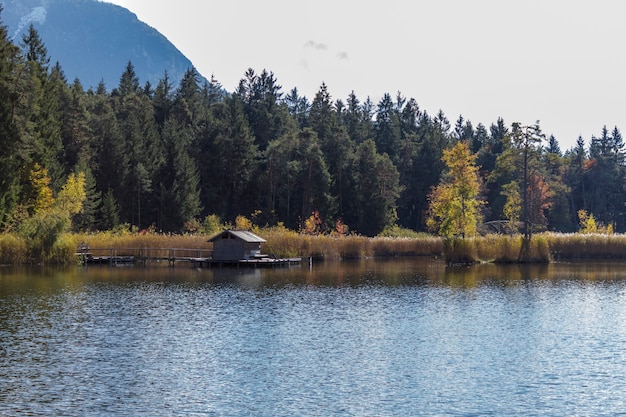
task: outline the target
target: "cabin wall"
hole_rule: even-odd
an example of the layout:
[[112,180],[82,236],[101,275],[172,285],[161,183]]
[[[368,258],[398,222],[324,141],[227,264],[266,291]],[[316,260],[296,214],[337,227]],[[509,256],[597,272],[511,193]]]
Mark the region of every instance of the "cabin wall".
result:
[[213,253],[213,259],[218,260],[230,261],[237,260],[250,259],[260,254],[260,243],[248,243],[235,239],[221,239],[214,242]]
[[213,259],[230,261],[235,260],[239,260],[244,259],[245,251],[244,247],[243,242],[237,240],[231,239],[222,239],[214,242]]

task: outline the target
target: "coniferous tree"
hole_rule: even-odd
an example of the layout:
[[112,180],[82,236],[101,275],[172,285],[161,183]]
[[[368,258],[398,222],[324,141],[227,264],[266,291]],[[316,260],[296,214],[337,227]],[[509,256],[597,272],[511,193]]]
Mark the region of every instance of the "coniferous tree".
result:
[[160,80],[154,92],[153,101],[155,120],[159,131],[161,133],[170,114],[173,103],[172,97],[173,93],[173,89],[170,83],[168,72],[166,70],[163,76]]
[[325,154],[327,154],[330,150],[330,139],[332,135],[333,129],[337,124],[336,114],[334,110],[331,96],[325,83],[322,83],[311,105],[309,120],[309,124],[315,132]]
[[159,229],[170,231],[182,231],[185,223],[198,217],[201,211],[199,180],[199,174],[196,164],[189,154],[188,147],[192,141],[193,131],[191,126],[182,124],[172,116],[166,122],[162,133],[165,158],[161,175],[160,192],[160,212],[158,224]]
[[604,126],[599,137],[592,137],[589,149],[589,161],[585,174],[589,185],[585,188],[588,192],[587,201],[589,212],[601,223],[614,225],[616,230],[624,230],[625,225],[624,198],[624,190],[625,168],[623,162],[624,156],[623,143],[620,131],[616,128],[611,132]]
[[267,210],[284,223],[287,227],[294,228],[298,226],[299,213],[295,196],[298,185],[297,180],[302,169],[302,165],[298,155],[299,141],[298,130],[293,129],[276,139],[270,142],[265,152],[265,157],[267,169],[267,187],[268,203]]
[[85,182],[84,186],[85,192],[85,200],[83,201],[82,210],[74,216],[73,224],[76,230],[83,231],[93,231],[97,229],[98,222],[102,201],[102,193],[97,190],[97,186],[95,178],[92,173],[91,169],[87,166],[78,166],[79,172],[84,172],[85,178]]
[[396,110],[391,96],[387,93],[382,98],[378,105],[375,124],[375,140],[377,147],[379,153],[386,153],[392,157],[392,160],[395,156],[395,150],[400,138],[399,124]]
[[346,215],[345,223],[354,227],[358,232],[368,236],[374,236],[382,232],[385,227],[394,225],[397,219],[397,200],[401,191],[401,187],[399,183],[399,173],[388,155],[377,153],[374,141],[370,139],[359,145],[356,150],[352,170],[353,189],[352,194],[350,216]]
[[226,98],[226,94],[224,89],[220,82],[212,75],[210,80],[206,83],[204,87],[206,99],[207,99],[205,105],[209,107],[222,101]]
[[74,171],[77,166],[90,166],[92,161],[92,155],[90,149],[90,142],[92,135],[89,124],[89,119],[86,100],[86,95],[80,82],[77,78],[72,85],[67,89],[63,89],[63,106],[61,132],[63,143],[63,161],[67,171]]
[[372,107],[371,101],[366,101],[366,103],[361,104],[353,90],[348,97],[346,104],[346,109],[343,118],[343,122],[349,135],[353,141],[357,144],[361,143],[367,139],[373,138],[373,124],[371,111]]
[[313,212],[320,212],[322,219],[327,219],[331,214],[330,177],[317,136],[316,132],[309,128],[303,130],[293,129],[269,144],[266,152],[271,175],[270,190],[272,201],[272,210],[276,210],[281,218],[286,219],[287,226],[302,228],[304,220],[310,217]]
[[[123,197],[123,186],[130,168],[129,156],[126,152],[116,116],[103,83],[100,83],[95,94],[88,99],[88,110],[90,114],[89,127],[92,136],[90,143],[93,162],[92,170],[95,178],[98,190],[104,194],[111,193],[113,200]],[[120,223],[118,218],[115,226]]]
[[[9,40],[6,27],[0,23],[0,226],[5,226],[8,217],[19,200],[19,184],[20,174],[19,170],[23,163],[23,157],[20,153],[21,144],[19,132],[14,117],[18,102],[19,95],[15,88],[17,86],[15,81],[21,65],[19,58],[19,49]],[[2,13],[2,8],[0,4],[0,17]]]
[[265,149],[270,140],[277,138],[288,129],[290,128],[287,121],[289,114],[286,105],[282,106],[282,88],[279,84],[273,73],[263,70],[260,74],[256,74],[253,69],[248,69],[244,78],[240,82],[235,94],[237,95],[243,104],[244,112],[247,117],[249,125],[255,138],[255,142],[261,152]]
[[117,228],[120,224],[120,210],[119,205],[116,199],[112,190],[108,189],[104,195],[102,201],[101,216],[100,223],[100,227],[105,230],[109,230]]
[[243,104],[238,96],[233,96],[211,107],[208,123],[200,141],[199,161],[202,193],[203,198],[202,203],[208,212],[217,214],[222,218],[247,212],[252,209],[256,200],[251,182],[257,172],[257,155],[258,149],[254,142],[254,138],[245,116]]
[[310,112],[311,106],[308,100],[305,96],[300,96],[298,90],[294,87],[287,96],[286,95],[284,101],[287,106],[290,115],[294,118],[298,125],[302,129],[308,126],[308,120]]
[[47,170],[52,180],[53,188],[58,189],[64,180],[64,174],[61,162],[62,145],[61,140],[61,115],[59,109],[59,98],[65,85],[63,78],[58,76],[58,69],[53,79],[49,66],[50,59],[45,46],[34,26],[30,25],[28,31],[22,38],[24,53],[23,89],[24,109],[25,113],[23,117],[25,121],[22,132],[24,141],[31,153],[29,157],[33,161],[42,164]]
[[443,150],[447,148],[450,141],[449,132],[449,124],[441,111],[436,118],[431,118],[425,111],[420,116],[419,127],[417,134],[417,144],[416,155],[413,161],[413,172],[412,177],[415,181],[410,185],[413,191],[410,208],[412,218],[408,218],[401,224],[410,224],[417,230],[423,230],[425,226],[425,215],[428,208],[428,202],[427,197],[432,187],[438,183],[444,168],[442,160]]
[[121,196],[118,200],[121,207],[122,219],[139,228],[156,223],[157,219],[157,204],[153,186],[163,161],[163,153],[156,123],[151,99],[139,89],[139,80],[130,61],[120,79],[120,84],[114,95],[116,116],[124,146],[124,151],[127,156],[122,162],[126,162],[127,166],[121,167],[126,173],[123,183]]
[[549,193],[544,187],[546,183],[539,162],[541,143],[544,137],[538,124],[523,127],[520,123],[513,123],[511,132],[513,157],[518,170],[518,182],[521,190],[522,200],[522,214],[521,220],[523,224],[522,229],[524,238],[519,260],[523,262],[530,259],[530,244],[532,237],[538,226],[544,224],[544,211],[548,206],[547,200]]

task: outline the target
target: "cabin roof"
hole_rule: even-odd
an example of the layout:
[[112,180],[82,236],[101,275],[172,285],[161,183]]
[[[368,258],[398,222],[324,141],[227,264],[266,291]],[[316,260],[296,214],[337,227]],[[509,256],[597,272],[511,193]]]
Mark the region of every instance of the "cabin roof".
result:
[[235,238],[243,241],[247,243],[262,243],[266,242],[266,240],[253,233],[249,231],[239,230],[225,230],[219,234],[209,239],[208,242],[215,242],[216,240],[223,239],[227,234]]

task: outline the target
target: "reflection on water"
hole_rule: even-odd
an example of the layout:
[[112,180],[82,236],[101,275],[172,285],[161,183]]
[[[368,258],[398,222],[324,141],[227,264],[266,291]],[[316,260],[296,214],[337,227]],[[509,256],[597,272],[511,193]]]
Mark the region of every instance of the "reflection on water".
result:
[[626,411],[626,352],[626,263],[567,263],[536,266],[486,265],[449,268],[433,259],[394,259],[322,264],[286,269],[262,270],[215,269],[110,267],[33,270],[0,269],[0,415],[146,415],[266,416],[445,415],[611,415]]

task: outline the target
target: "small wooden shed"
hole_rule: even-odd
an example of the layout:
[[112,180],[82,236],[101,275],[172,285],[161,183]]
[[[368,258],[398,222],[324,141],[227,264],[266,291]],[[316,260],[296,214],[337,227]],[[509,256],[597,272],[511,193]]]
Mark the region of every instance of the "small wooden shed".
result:
[[208,240],[213,243],[213,252],[212,259],[220,261],[230,261],[247,260],[262,257],[261,252],[261,244],[267,241],[250,231],[236,230],[226,230]]

